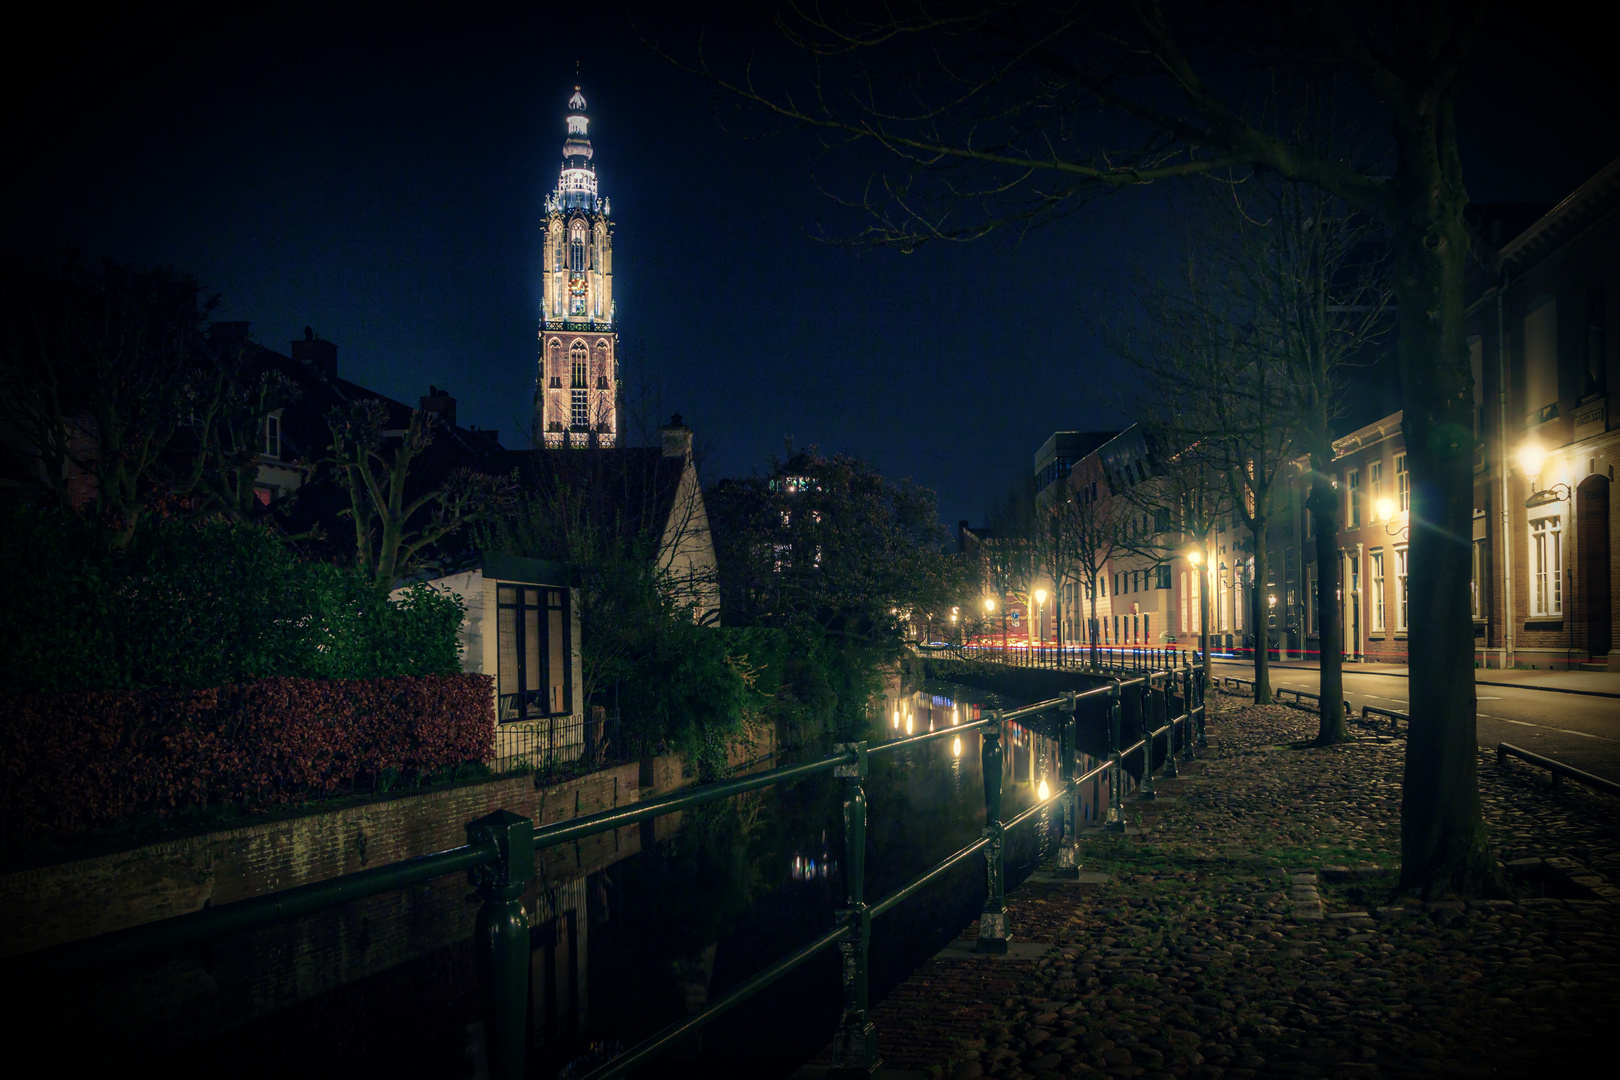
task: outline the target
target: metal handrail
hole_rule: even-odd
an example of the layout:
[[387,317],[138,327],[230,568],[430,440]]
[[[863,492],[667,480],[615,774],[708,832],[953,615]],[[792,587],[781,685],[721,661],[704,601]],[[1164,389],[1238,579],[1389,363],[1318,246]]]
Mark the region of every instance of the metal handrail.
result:
[[[990,710],[981,719],[868,747],[866,743],[843,744],[833,755],[740,778],[708,784],[564,822],[536,827],[531,820],[502,809],[467,825],[468,845],[0,960],[0,978],[12,983],[62,978],[323,911],[349,902],[465,871],[482,898],[475,941],[491,1015],[484,1017],[489,1075],[496,1080],[514,1080],[524,1074],[529,933],[521,896],[534,871],[535,851],[762,788],[833,770],[844,782],[847,905],[838,924],[754,975],[706,1008],[671,1025],[589,1074],[589,1080],[620,1076],[835,944],[844,952],[845,1007],[838,1045],[848,1067],[875,1070],[875,1042],[850,1036],[855,1029],[870,1033],[866,1001],[866,952],[871,918],[889,911],[965,860],[985,851],[988,888],[979,949],[1005,952],[1007,936],[1003,883],[1003,840],[1008,830],[1061,803],[1067,832],[1073,835],[1080,785],[1112,770],[1109,819],[1115,818],[1124,789],[1118,765],[1125,755],[1144,750],[1144,779],[1151,781],[1153,766],[1149,743],[1170,732],[1167,767],[1173,769],[1176,727],[1185,725],[1183,747],[1190,761],[1195,719],[1201,736],[1202,701],[1192,701],[1203,680],[1184,672],[1183,711],[1101,765],[1081,775],[1074,768],[1078,703],[1106,696],[1111,721],[1110,743],[1116,743],[1123,690],[1134,689],[1145,703],[1169,675],[1157,671],[1009,710]],[[870,756],[973,730],[983,730],[981,753],[986,779],[986,825],[983,835],[869,906],[863,901],[865,800],[861,784]],[[1052,711],[1068,714],[1060,732],[1063,780],[1052,793],[1004,823],[1000,821],[1001,723]]]
[[136,960],[172,949],[205,944],[230,935],[313,914],[342,904],[425,882],[496,861],[499,853],[493,844],[468,845],[339,876],[272,893],[0,959],[0,978],[11,981],[59,980],[102,967]]
[[1499,743],[1496,750],[1498,766],[1505,765],[1508,757],[1516,757],[1529,763],[1546,769],[1550,772],[1553,785],[1558,787],[1562,778],[1567,777],[1585,785],[1609,794],[1620,795],[1620,784],[1575,768],[1559,761],[1539,755],[1513,744]]

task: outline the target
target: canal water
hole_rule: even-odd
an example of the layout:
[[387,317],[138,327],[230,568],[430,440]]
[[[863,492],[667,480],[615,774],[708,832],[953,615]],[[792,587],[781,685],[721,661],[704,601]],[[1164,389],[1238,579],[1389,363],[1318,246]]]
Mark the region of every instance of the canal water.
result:
[[[531,1077],[580,1077],[615,1053],[700,1008],[830,926],[843,898],[839,781],[822,774],[697,809],[655,830],[644,825],[638,850],[582,878],[541,881],[533,908],[530,996]],[[418,959],[185,1048],[160,1063],[170,1076],[200,1076],[224,1069],[251,1076],[477,1075],[480,1055],[480,1007],[470,941],[465,936],[435,944]],[[873,757],[868,784],[867,899],[880,897],[979,836],[984,822],[980,735],[971,730]],[[641,1070],[644,1076],[787,1076],[829,1043],[841,998],[836,950],[829,950]],[[872,924],[871,991],[875,1002],[958,935],[980,913],[985,888],[983,859],[972,858]],[[873,743],[970,723],[984,709],[1022,704],[955,684],[894,685],[873,705],[869,738]],[[1047,731],[1013,723],[1004,727],[1003,815],[1008,818],[1033,803],[1040,780],[1055,777],[1058,747]],[[1012,832],[1006,846],[1009,886],[1023,879],[1058,840],[1057,815],[1049,810]],[[1099,762],[1107,736],[1101,722],[1082,712],[1080,766]],[[1087,784],[1082,794],[1084,825],[1105,806],[1106,785]],[[465,888],[438,891],[438,903],[473,904]],[[827,752],[819,746],[799,753],[799,760]]]

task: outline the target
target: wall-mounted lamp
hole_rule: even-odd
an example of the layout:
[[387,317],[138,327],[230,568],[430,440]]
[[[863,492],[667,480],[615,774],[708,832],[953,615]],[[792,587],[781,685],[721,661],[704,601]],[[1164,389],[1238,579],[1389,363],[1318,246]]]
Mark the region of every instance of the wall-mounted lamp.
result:
[[1523,445],[1519,452],[1520,463],[1526,475],[1531,491],[1524,504],[1526,508],[1533,508],[1556,502],[1569,500],[1571,496],[1571,486],[1562,483],[1554,484],[1544,489],[1538,488],[1537,483],[1547,456],[1545,451],[1536,443],[1530,442]]

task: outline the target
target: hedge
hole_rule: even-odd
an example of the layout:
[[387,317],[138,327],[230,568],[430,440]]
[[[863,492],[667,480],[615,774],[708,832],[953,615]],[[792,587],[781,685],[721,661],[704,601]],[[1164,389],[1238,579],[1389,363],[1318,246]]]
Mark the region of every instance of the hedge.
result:
[[319,798],[390,776],[409,782],[445,768],[489,760],[495,729],[491,677],[474,673],[349,680],[273,678],[209,689],[83,691],[69,694],[0,697],[0,837],[65,835],[153,816],[166,817],[207,808],[261,809]]
[[8,587],[0,592],[0,695],[66,693],[91,690],[216,687],[266,677],[355,679],[460,672],[457,634],[463,614],[458,597],[417,584],[392,601],[352,568],[301,560],[268,529],[246,523],[153,520],[139,531],[126,549],[108,551],[98,525],[63,513],[15,505],[0,508],[0,563],[8,568]]

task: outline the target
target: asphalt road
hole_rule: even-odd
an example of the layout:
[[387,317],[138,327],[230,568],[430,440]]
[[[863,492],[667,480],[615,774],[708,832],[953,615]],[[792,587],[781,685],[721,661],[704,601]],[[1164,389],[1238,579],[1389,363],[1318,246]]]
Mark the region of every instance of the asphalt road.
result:
[[[1479,745],[1492,748],[1505,741],[1605,778],[1620,783],[1620,699],[1522,688],[1477,685]],[[1363,704],[1407,712],[1408,684],[1405,675],[1358,673],[1347,667],[1344,678],[1345,696],[1357,714]],[[1271,668],[1272,687],[1317,691],[1319,673],[1313,669]],[[1215,662],[1216,673],[1252,679],[1252,663]]]

